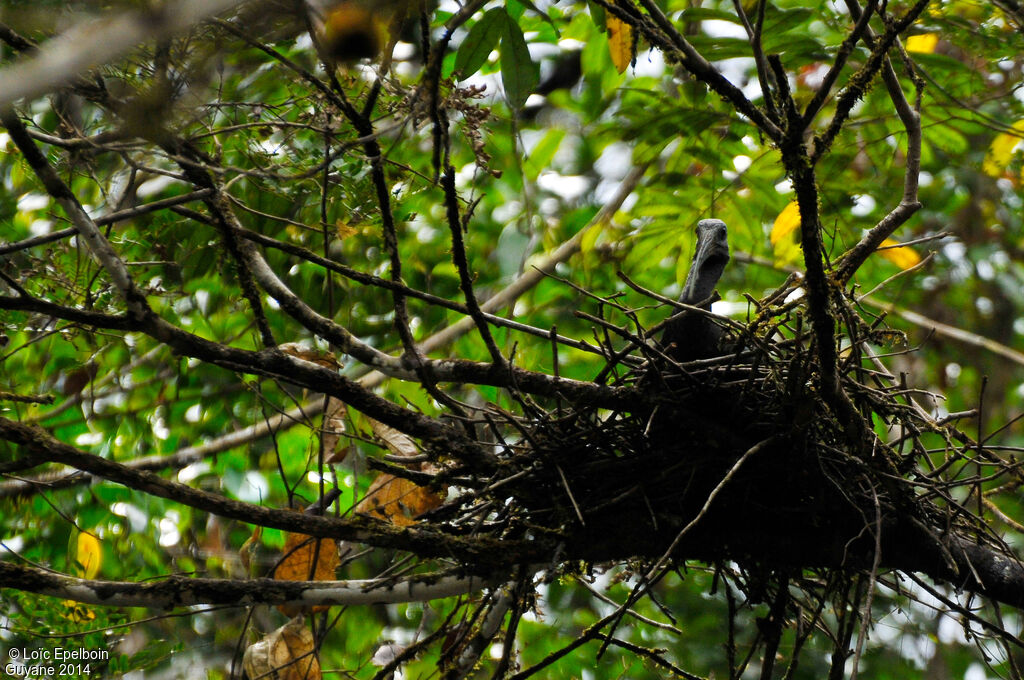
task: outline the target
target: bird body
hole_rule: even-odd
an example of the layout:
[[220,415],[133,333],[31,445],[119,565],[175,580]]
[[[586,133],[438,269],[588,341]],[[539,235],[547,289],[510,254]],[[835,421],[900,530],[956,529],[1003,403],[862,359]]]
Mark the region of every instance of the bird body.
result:
[[[710,310],[712,294],[730,258],[726,223],[716,219],[705,219],[697,223],[697,240],[694,257],[678,302]],[[663,340],[668,355],[677,361],[683,362],[713,356],[717,353],[722,329],[706,316],[685,310],[676,314],[666,325]]]

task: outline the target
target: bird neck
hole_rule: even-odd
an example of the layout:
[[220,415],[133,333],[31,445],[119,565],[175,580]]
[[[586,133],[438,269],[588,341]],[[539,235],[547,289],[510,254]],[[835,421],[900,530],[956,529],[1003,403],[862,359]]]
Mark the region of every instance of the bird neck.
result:
[[[685,304],[696,305],[711,297],[718,282],[724,271],[727,261],[701,262],[695,260],[689,272],[679,301]],[[710,309],[710,303],[704,307]]]

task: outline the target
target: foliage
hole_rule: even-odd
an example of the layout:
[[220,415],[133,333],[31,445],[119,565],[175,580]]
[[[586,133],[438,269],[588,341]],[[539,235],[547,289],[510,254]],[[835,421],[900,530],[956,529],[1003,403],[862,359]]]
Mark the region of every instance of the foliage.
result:
[[[84,44],[52,37],[71,24],[117,44],[115,17],[144,17],[148,39],[87,70],[62,72],[35,97],[4,102],[0,248],[0,536],[4,567],[38,567],[111,585],[170,584],[176,594],[134,591],[121,607],[58,585],[31,588],[0,571],[1,636],[7,649],[107,649],[91,672],[113,676],[135,670],[186,678],[193,666],[214,677],[241,677],[243,653],[265,673],[281,658],[344,677],[584,677],[842,677],[854,668],[871,677],[1018,677],[1020,598],[1002,612],[978,583],[935,564],[903,568],[875,560],[778,566],[780,555],[703,554],[700,546],[658,562],[678,531],[664,529],[653,549],[598,557],[528,548],[557,536],[647,536],[628,513],[577,526],[571,481],[585,467],[534,466],[548,443],[580,424],[545,461],[606,443],[617,456],[649,445],[647,366],[661,365],[645,334],[670,315],[688,270],[697,220],[714,216],[728,223],[732,256],[713,310],[766,347],[760,368],[803,377],[811,405],[762,393],[768,408],[854,449],[857,418],[869,414],[867,440],[912,450],[912,466],[897,473],[922,513],[940,513],[1004,557],[1019,547],[1018,453],[1024,295],[1021,127],[1024,15],[1015,4],[967,2],[805,6],[795,2],[470,2],[462,4],[344,3],[301,11],[291,2],[249,2],[165,31],[163,11],[144,3],[56,5],[45,12],[14,4],[0,27],[6,81],[14,84],[34,58],[60,58]],[[330,609],[306,611],[306,628],[289,621],[301,592],[261,577],[301,581],[302,573],[414,590],[469,584],[428,600],[372,595],[366,584],[323,596]],[[893,418],[855,387],[893,375],[884,399],[917,415]],[[665,470],[633,466],[611,481],[656,489]],[[766,464],[757,499],[791,493]],[[560,502],[557,518],[529,514],[546,494]],[[716,507],[724,531],[748,520]],[[253,597],[222,603],[216,590]],[[190,586],[207,599],[181,600]]]

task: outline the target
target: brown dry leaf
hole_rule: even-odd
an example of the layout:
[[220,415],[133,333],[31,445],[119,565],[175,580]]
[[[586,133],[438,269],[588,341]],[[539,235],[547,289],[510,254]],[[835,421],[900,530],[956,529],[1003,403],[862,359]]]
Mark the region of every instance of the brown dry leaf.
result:
[[[308,535],[297,533],[287,533],[282,559],[273,572],[273,578],[279,580],[302,581],[310,580],[321,581],[334,580],[336,571],[340,563],[337,540],[331,539],[318,539]],[[303,610],[324,611],[330,607],[324,605],[307,608],[290,605],[280,605],[279,609],[282,613],[293,616]],[[314,558],[316,563],[314,568]]]
[[327,368],[338,369],[342,368],[343,364],[334,356],[329,352],[317,349],[301,343],[291,342],[279,345],[278,350],[295,357]]
[[345,403],[338,399],[330,396],[323,416],[322,435],[323,450],[328,462],[341,462],[345,456],[338,458],[335,454],[338,449],[338,443],[341,437],[346,432],[345,421],[347,411]]
[[[303,581],[308,580],[334,580],[339,561],[337,549],[337,542],[333,539],[318,539],[308,535],[297,533],[287,533],[282,560],[274,570],[274,578],[281,580]],[[314,557],[316,561],[315,569],[312,568]]]
[[386,473],[381,473],[373,481],[366,495],[355,507],[355,512],[364,514],[393,523],[398,526],[409,526],[415,523],[415,518],[421,514],[440,505],[443,499],[437,494],[408,480]]
[[372,429],[374,433],[387,447],[395,456],[404,457],[412,457],[418,455],[418,450],[412,439],[407,435],[372,418],[368,418]]
[[320,665],[315,653],[315,642],[311,631],[303,624],[303,617],[295,617],[283,626],[270,633],[260,640],[247,648],[243,656],[243,669],[249,678],[259,678],[267,680],[321,680],[322,676]]
[[68,396],[78,395],[96,376],[98,372],[98,365],[90,363],[76,369],[66,375],[61,391],[63,395]]
[[609,14],[606,19],[606,27],[608,31],[609,48],[612,61],[619,73],[624,73],[633,59],[634,40],[632,27],[613,16]]
[[239,558],[248,576],[255,577],[256,562],[253,558],[257,552],[261,543],[262,531],[262,527],[256,526],[252,534],[243,544],[239,550]]

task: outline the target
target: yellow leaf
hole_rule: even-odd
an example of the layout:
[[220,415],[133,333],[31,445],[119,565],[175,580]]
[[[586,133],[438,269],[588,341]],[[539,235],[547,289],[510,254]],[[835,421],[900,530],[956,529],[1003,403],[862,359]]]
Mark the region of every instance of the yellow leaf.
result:
[[[70,550],[74,552],[73,562],[70,568],[71,573],[81,578],[92,579],[98,574],[102,559],[102,548],[100,543],[94,535],[82,532],[77,534],[77,538],[73,536],[69,544]],[[94,620],[96,616],[92,609],[74,600],[66,600],[62,603],[69,609],[63,616],[77,623]]]
[[801,245],[795,233],[800,225],[799,207],[797,201],[791,201],[779,214],[776,218],[769,236],[770,242],[773,247],[774,260],[777,265],[783,266],[792,264],[799,260],[801,253]]
[[770,235],[770,243],[775,246],[788,235],[797,229],[800,225],[799,207],[796,201],[791,201],[779,214],[775,220]]
[[632,61],[634,44],[632,27],[613,16],[609,14],[606,20],[606,27],[608,31],[610,56],[618,72],[623,73]]
[[76,623],[83,623],[89,621],[95,620],[96,615],[94,610],[74,600],[66,600],[62,602],[69,610],[62,615],[66,618]]
[[580,250],[583,255],[587,255],[593,250],[602,231],[602,225],[596,223],[584,232],[580,241]]
[[1000,177],[1008,166],[1016,149],[1024,139],[1024,118],[1013,124],[1012,131],[998,134],[991,143],[983,163],[983,171],[987,174],[994,177]]
[[939,41],[939,35],[934,33],[927,33],[908,37],[905,43],[905,47],[908,52],[925,53],[933,53]]
[[909,269],[915,266],[921,262],[921,258],[913,249],[908,246],[902,246],[896,241],[892,239],[885,239],[880,246],[879,253],[881,256],[897,265],[903,270]]
[[93,579],[98,573],[102,560],[102,550],[99,541],[94,535],[84,532],[79,534],[77,541],[76,559],[77,565],[76,571],[85,579]]
[[358,233],[359,231],[357,228],[338,218],[335,225],[338,238],[342,240]]

